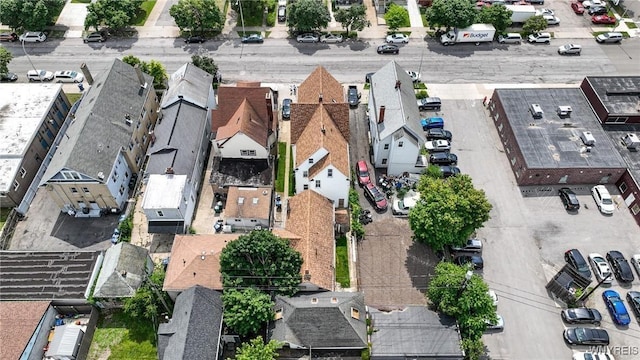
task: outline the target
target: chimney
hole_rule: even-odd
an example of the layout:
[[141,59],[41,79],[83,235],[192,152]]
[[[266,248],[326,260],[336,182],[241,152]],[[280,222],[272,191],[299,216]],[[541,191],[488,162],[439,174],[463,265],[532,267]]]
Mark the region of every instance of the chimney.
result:
[[174,171],[172,167],[167,167],[165,171],[165,174],[174,174]]
[[378,120],[377,124],[383,123],[384,119],[385,111],[385,106],[380,106]]
[[319,103],[322,103],[323,101],[323,94],[321,93],[319,93]]
[[401,81],[399,80],[397,80],[395,84],[395,89],[398,90],[400,89],[401,85]]
[[140,68],[139,64],[136,64],[134,67],[137,76],[141,87],[146,89],[147,83]]
[[94,80],[86,64],[87,63],[82,63],[80,67],[81,71],[83,72],[84,76],[87,81],[88,84],[91,85],[93,84]]
[[326,132],[325,126],[323,125],[322,124],[321,130],[322,134],[325,134]]

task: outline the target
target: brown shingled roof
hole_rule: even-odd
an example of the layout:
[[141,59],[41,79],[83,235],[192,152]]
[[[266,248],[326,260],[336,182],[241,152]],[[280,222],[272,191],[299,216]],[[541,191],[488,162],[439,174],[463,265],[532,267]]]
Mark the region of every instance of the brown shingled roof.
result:
[[49,306],[50,301],[2,301],[0,304],[0,359],[19,359],[26,346],[37,327],[45,312]]
[[217,109],[211,109],[212,132],[217,132],[220,127],[226,125],[236,112],[245,99],[249,102],[262,122],[269,125],[269,130],[274,130],[274,117],[272,112],[266,104],[266,96],[271,93],[270,87],[260,87],[260,82],[248,82],[246,83],[238,83],[237,86],[222,86],[218,88],[218,105]]
[[215,139],[217,141],[223,141],[228,139],[240,132],[252,139],[262,146],[266,147],[268,143],[269,129],[267,122],[260,118],[258,113],[247,99],[244,99],[233,115],[229,119],[226,125],[219,127]]
[[[246,218],[269,219],[270,215],[272,196],[272,188],[261,187],[257,188],[251,187],[244,187],[230,186],[228,190],[227,199],[224,211],[225,218]],[[242,204],[239,204],[239,198],[243,198]]]
[[300,239],[289,239],[292,247],[302,254],[303,261],[301,273],[304,282],[306,278],[311,277],[308,281],[322,288],[333,291],[335,278],[334,267],[334,260],[335,246],[333,224],[334,214],[333,206],[330,200],[312,190],[306,190],[288,199],[289,210],[285,229],[298,235]]
[[219,255],[228,242],[235,240],[242,234],[213,234],[191,235],[175,235],[171,253],[171,258],[168,265],[163,286],[163,291],[183,291],[195,285],[199,285],[216,290],[223,290],[220,270]]
[[297,98],[299,103],[318,103],[320,99],[320,94],[322,94],[322,103],[330,103],[334,102],[339,103],[345,103],[344,94],[342,86],[324,67],[318,66],[305,80],[298,88]]

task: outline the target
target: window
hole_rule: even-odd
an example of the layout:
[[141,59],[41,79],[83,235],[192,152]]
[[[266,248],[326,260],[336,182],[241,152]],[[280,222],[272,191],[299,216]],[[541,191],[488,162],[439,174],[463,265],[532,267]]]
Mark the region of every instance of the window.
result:
[[130,151],[133,150],[134,145],[133,141],[130,141],[129,145],[129,149]]
[[46,129],[46,132],[47,136],[51,139],[49,140],[54,140],[55,138],[55,136],[50,129]]
[[309,164],[313,164],[314,162],[313,158],[310,158],[308,161]]
[[125,190],[123,185],[121,185],[119,190],[119,194],[122,195],[123,195]]
[[640,211],[640,205],[636,203],[632,206],[631,210],[633,214],[633,215],[637,215]]
[[90,192],[88,188],[87,187],[83,187],[82,189],[84,193],[89,193]]
[[71,187],[70,189],[71,193],[78,193],[78,191],[76,187]]
[[619,189],[621,193],[622,193],[626,192],[628,188],[625,182],[624,182],[620,184]]
[[254,150],[240,150],[241,156],[256,156],[256,151]]
[[399,141],[398,143],[398,147],[403,147],[403,141]]
[[114,173],[112,176],[112,182],[115,182],[113,183],[117,182],[117,175]]
[[382,159],[382,165],[386,165],[387,163],[387,159]]
[[49,146],[46,140],[41,138],[40,140],[41,146],[42,146],[44,150],[48,150],[48,146]]
[[164,217],[163,211],[157,210],[159,211],[156,211],[157,216],[160,217]]
[[20,185],[17,181],[14,181],[13,186],[13,190],[16,191],[17,191]]
[[308,171],[303,171],[303,177],[306,177],[304,178],[308,177]]
[[333,169],[328,169],[327,171],[327,175],[328,177],[332,177],[333,175]]
[[308,190],[309,186],[308,184],[304,184],[303,187],[304,190]]
[[316,180],[315,182],[315,186],[316,188],[320,188],[321,186],[321,182],[320,180]]
[[384,150],[388,150],[389,148],[389,144],[384,144]]
[[26,170],[23,166],[20,170],[20,172],[19,172],[21,177],[24,178],[26,175]]

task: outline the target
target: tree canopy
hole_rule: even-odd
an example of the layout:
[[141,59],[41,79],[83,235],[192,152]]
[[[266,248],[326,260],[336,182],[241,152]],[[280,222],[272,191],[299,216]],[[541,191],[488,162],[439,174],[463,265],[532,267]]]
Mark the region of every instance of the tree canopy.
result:
[[12,61],[13,57],[12,53],[7,50],[6,48],[2,47],[0,47],[0,74],[4,74],[8,73],[8,64]]
[[133,318],[141,321],[148,320],[153,321],[157,315],[164,311],[170,312],[171,301],[167,294],[162,290],[165,274],[164,270],[160,267],[156,267],[154,271],[144,283],[140,287],[134,296],[126,299],[124,302],[124,311]]
[[193,55],[191,59],[194,66],[199,68],[214,76],[212,82],[217,82],[217,77],[219,68],[212,58],[205,55]]
[[480,23],[491,24],[493,25],[498,33],[504,33],[506,30],[512,23],[511,19],[512,11],[508,9],[503,5],[496,4],[491,6],[483,7],[480,11],[478,16],[478,20]]
[[131,24],[135,18],[137,13],[140,9],[143,0],[120,0],[116,1],[108,0],[98,0],[87,5],[87,15],[85,19],[85,29],[93,28],[97,31],[104,26],[117,31]]
[[431,28],[445,27],[448,28],[452,27],[457,28],[466,28],[475,22],[477,17],[477,11],[475,8],[475,2],[467,0],[434,0],[431,7],[426,10],[426,19]]
[[221,30],[224,25],[225,18],[222,14],[215,1],[195,0],[179,0],[177,4],[172,5],[169,11],[170,14],[181,31],[186,31],[197,32],[201,34],[208,29],[217,30]]
[[273,306],[270,296],[250,287],[243,290],[226,289],[222,297],[224,312],[224,322],[240,336],[256,335],[263,326],[274,317]]
[[287,21],[290,31],[295,32],[311,32],[319,30],[326,27],[331,19],[328,8],[323,2],[315,0],[299,0],[289,5],[287,17]]
[[549,25],[542,15],[538,16],[533,16],[526,20],[523,25],[523,31],[527,34],[531,34],[539,32],[546,29]]
[[398,28],[410,26],[410,21],[408,11],[403,7],[391,2],[386,13],[384,14],[384,18],[387,25],[390,30],[393,31],[397,30]]
[[142,61],[138,58],[132,55],[127,55],[122,58],[122,61],[132,66],[139,65],[140,69],[145,73],[151,75],[154,79],[153,85],[155,89],[161,89],[165,88],[165,84],[168,77],[166,71],[164,67],[160,62],[155,60],[151,60],[148,62]]
[[426,244],[436,250],[441,250],[447,245],[463,245],[469,237],[489,219],[489,213],[492,207],[483,191],[474,188],[471,179],[468,175],[459,175],[451,177],[445,180],[424,175],[420,178],[417,189],[421,194],[421,199],[409,213],[409,223],[416,240]]
[[253,338],[248,342],[243,343],[236,352],[235,360],[270,360],[277,359],[279,356],[277,350],[282,347],[281,343],[275,340],[271,340],[265,345],[261,337]]
[[220,254],[220,267],[223,279],[223,286],[227,289],[241,289],[252,287],[265,291],[270,291],[289,296],[295,294],[301,281],[300,271],[302,263],[302,255],[292,248],[287,241],[280,238],[266,230],[256,230],[247,235],[243,235],[227,244]]
[[371,24],[366,15],[366,5],[353,5],[347,8],[343,7],[338,8],[334,13],[334,17],[337,22],[341,23],[343,27],[347,32],[347,36],[350,31],[360,31],[369,26],[370,28]]
[[65,0],[35,0],[31,1],[17,0],[0,0],[0,23],[8,26],[13,30],[17,32],[28,31],[40,31],[44,30],[46,26],[53,24],[54,17],[58,16],[65,4]]

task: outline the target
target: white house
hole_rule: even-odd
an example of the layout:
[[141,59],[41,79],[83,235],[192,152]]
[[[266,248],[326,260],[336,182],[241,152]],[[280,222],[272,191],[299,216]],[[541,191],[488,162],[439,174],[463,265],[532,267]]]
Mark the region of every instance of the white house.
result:
[[429,165],[426,156],[420,155],[420,149],[424,146],[425,138],[420,122],[420,116],[411,77],[393,60],[371,76],[370,94],[368,107],[369,125],[373,155],[372,162],[375,168],[387,168],[387,175],[400,175],[405,172],[414,173],[420,173]]
[[218,128],[214,142],[214,151],[224,158],[259,159],[266,159],[269,155],[271,146],[275,138],[270,132],[268,119],[261,119],[260,116],[249,100],[245,98],[226,124]]
[[189,192],[193,189],[188,184],[188,180],[187,175],[163,174],[153,174],[148,177],[147,189],[154,191],[145,191],[142,207],[148,222],[149,232],[156,233],[183,233],[188,226],[195,210],[195,201],[189,201],[189,197],[195,197],[197,194]]

